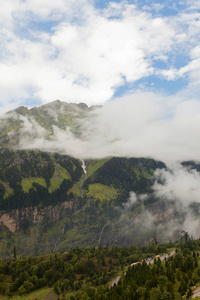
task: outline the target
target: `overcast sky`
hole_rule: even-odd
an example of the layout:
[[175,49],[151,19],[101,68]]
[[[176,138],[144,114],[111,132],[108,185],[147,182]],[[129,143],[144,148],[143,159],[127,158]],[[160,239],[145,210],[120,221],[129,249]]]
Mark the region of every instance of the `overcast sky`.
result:
[[174,97],[180,101],[199,99],[200,55],[200,11],[200,2],[194,0],[168,1],[136,1],[70,0],[1,0],[0,21],[0,98],[1,112],[21,105],[34,106],[58,99],[69,102],[84,102],[89,105],[100,104],[131,93],[150,92],[167,97]]

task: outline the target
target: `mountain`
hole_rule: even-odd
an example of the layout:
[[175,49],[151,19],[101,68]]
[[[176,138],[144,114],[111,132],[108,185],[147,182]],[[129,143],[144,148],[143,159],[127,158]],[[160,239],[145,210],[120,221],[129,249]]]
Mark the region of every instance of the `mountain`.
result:
[[21,139],[23,138],[25,139],[31,132],[32,138],[36,138],[40,136],[40,131],[45,132],[47,138],[52,135],[54,126],[58,127],[59,129],[64,130],[68,127],[71,129],[72,133],[78,136],[80,134],[80,130],[79,121],[90,116],[94,110],[98,108],[98,106],[94,106],[89,108],[86,104],[82,103],[77,104],[73,103],[67,103],[57,100],[50,103],[39,107],[35,107],[29,110],[27,107],[21,106],[16,109],[5,114],[0,120],[0,143],[1,147],[18,147]]
[[[23,150],[17,149],[22,139],[26,140],[26,133],[30,138],[37,137],[44,130],[46,134],[46,141],[53,134],[55,126],[63,131],[67,125],[76,139],[81,139],[83,131],[81,120],[89,118],[97,111],[98,107],[89,108],[84,104],[69,104],[55,101],[43,106],[31,109],[20,107],[4,116],[0,123],[0,139],[1,143],[0,154],[0,258],[10,257],[14,245],[19,255],[34,255],[67,250],[78,246],[118,245],[123,246],[148,244],[157,240],[163,241],[173,238],[180,239],[181,233],[185,220],[186,213],[172,198],[167,201],[155,191],[155,184],[165,184],[162,174],[158,176],[158,170],[168,172],[166,165],[162,162],[151,159],[140,158],[109,157],[102,159],[88,159],[82,160],[57,153],[40,151],[35,149]],[[198,205],[190,205],[191,215],[198,216]],[[190,167],[198,171],[198,165],[192,162],[184,162],[186,168]],[[44,134],[42,133],[44,143],[45,143]]]
[[[20,254],[30,255],[67,249],[77,246],[84,246],[110,243],[125,244],[129,243],[130,236],[135,237],[140,243],[144,236],[138,237],[140,229],[136,235],[133,227],[126,235],[121,232],[127,225],[125,221],[121,216],[128,214],[133,216],[132,222],[138,217],[138,213],[143,210],[141,203],[135,204],[128,213],[119,209],[127,199],[131,190],[148,192],[152,184],[151,177],[156,168],[164,168],[165,164],[149,159],[108,158],[103,160],[94,160],[86,161],[87,177],[83,170],[83,162],[67,156],[30,150],[26,151],[0,149],[0,220],[1,224],[0,245],[0,256],[10,255],[10,247],[15,244]],[[104,226],[104,232],[101,231]]]

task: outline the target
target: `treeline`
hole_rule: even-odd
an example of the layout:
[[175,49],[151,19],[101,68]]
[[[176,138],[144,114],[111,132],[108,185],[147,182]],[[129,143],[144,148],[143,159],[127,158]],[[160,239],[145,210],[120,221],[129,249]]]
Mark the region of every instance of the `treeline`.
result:
[[110,247],[101,247],[88,249],[82,248],[73,249],[66,253],[61,253],[35,257],[16,259],[17,250],[14,246],[13,256],[14,260],[2,261],[0,264],[0,293],[10,296],[26,294],[46,286],[53,287],[55,293],[59,295],[67,292],[74,291],[77,300],[78,295],[78,291],[84,291],[85,296],[90,295],[93,297],[98,289],[105,285],[115,276],[116,272],[119,268],[124,268],[126,265],[145,257],[148,255],[154,255],[148,251],[156,250],[156,254],[160,250],[166,250],[166,244],[156,246],[156,245],[145,247],[118,247],[114,246]]
[[[60,299],[80,300],[116,300],[120,299],[129,300],[161,300],[180,299],[184,296],[189,300],[192,294],[192,287],[200,283],[199,255],[200,245],[200,240],[194,241],[190,240],[182,244],[162,244],[139,247],[101,247],[88,249],[82,248],[73,249],[66,253],[60,253],[43,256],[16,259],[16,249],[14,249],[14,260],[0,262],[0,293],[11,297],[13,296],[27,294],[46,286],[50,286]],[[176,251],[175,255],[162,262],[159,257],[152,265],[147,265],[145,261],[133,267],[128,267],[131,263],[142,260],[150,256],[154,256],[166,252],[168,247],[176,246]],[[114,278],[120,269],[123,274],[118,284],[110,288],[109,286],[112,278]],[[70,293],[71,297],[67,297],[68,293]]]
[[138,158],[122,158],[114,157],[107,162],[100,168],[89,177],[84,183],[84,186],[86,189],[88,184],[97,183],[104,184],[102,185],[112,186],[121,191],[120,192],[117,202],[120,203],[121,199],[123,201],[125,200],[123,199],[128,197],[130,191],[133,190],[137,193],[149,193],[151,192],[150,188],[153,183],[151,178],[153,173],[157,168],[161,169],[166,167],[164,163],[152,159]]
[[[40,204],[44,206],[64,201],[70,198],[67,194],[68,190],[73,186],[74,182],[78,181],[82,174],[82,170],[80,162],[77,160],[68,156],[62,156],[58,154],[49,154],[44,152],[34,151],[12,151],[7,149],[3,150],[1,148],[0,153],[0,210],[7,210],[16,209],[28,206],[32,206]],[[48,189],[50,185],[50,181],[54,174],[56,168],[56,164],[58,164],[70,174],[71,179],[69,180],[64,179],[59,188],[53,192],[49,193]],[[21,183],[24,178],[44,178],[46,183],[46,187],[34,182],[28,192],[23,191]],[[3,183],[9,184],[9,186],[14,192],[10,195],[5,197],[6,188]]]
[[14,194],[5,199],[6,200],[2,199],[0,201],[0,210],[10,211],[10,210],[22,208],[30,206],[36,206],[40,204],[42,208],[43,207],[50,205],[54,205],[60,202],[66,201],[71,199],[71,195],[67,195],[68,190],[73,186],[73,182],[68,180],[64,179],[62,183],[59,188],[55,192],[49,193],[48,189],[44,187],[37,183],[33,183],[33,187],[30,189],[28,193],[24,192],[22,189],[21,185],[16,186],[14,190]]
[[199,256],[199,252],[193,252],[192,257],[188,248],[183,252],[179,251],[175,256],[170,258],[163,264],[159,258],[154,262],[153,266],[149,266],[144,262],[135,266],[136,267],[129,268],[124,279],[120,281],[118,286],[114,286],[111,290],[107,290],[102,299],[110,300],[111,299],[115,300],[122,299],[132,300],[139,299],[148,300],[146,299],[155,300],[160,300],[181,299],[185,295],[189,300],[192,295],[192,290],[191,288],[200,282],[200,270],[198,266],[197,256]]

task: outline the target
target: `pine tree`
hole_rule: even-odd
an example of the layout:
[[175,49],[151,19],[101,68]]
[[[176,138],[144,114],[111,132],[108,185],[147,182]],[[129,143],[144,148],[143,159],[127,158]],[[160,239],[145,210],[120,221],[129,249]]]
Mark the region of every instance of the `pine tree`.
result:
[[13,253],[14,261],[16,259],[17,251],[16,250],[16,246],[14,244]]

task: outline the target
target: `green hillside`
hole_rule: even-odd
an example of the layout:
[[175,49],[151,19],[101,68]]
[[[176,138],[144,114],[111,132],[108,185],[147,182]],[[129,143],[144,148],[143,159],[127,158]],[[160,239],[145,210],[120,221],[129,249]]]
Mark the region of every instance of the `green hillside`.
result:
[[[76,247],[85,246],[113,245],[124,246],[146,244],[156,239],[167,240],[168,234],[162,235],[162,227],[169,218],[183,222],[181,212],[177,211],[172,202],[166,203],[156,197],[152,189],[155,180],[153,176],[156,169],[166,168],[165,164],[152,159],[108,157],[103,159],[88,159],[84,161],[87,171],[86,175],[82,168],[82,161],[68,156],[32,150],[23,151],[15,150],[20,144],[21,138],[25,141],[26,137],[35,139],[40,138],[40,132],[45,139],[50,140],[56,126],[59,131],[68,128],[75,137],[79,138],[85,134],[82,121],[94,115],[98,108],[88,106],[82,103],[76,104],[68,104],[58,100],[48,104],[30,109],[24,107],[20,107],[13,111],[7,113],[0,121],[0,258],[10,258],[10,250],[15,244],[20,255],[34,255],[66,250]],[[179,238],[180,232],[175,231],[173,238]],[[196,168],[191,162],[185,162],[191,167]],[[147,195],[141,200],[142,195]]]
[[45,206],[70,199],[67,193],[70,188],[80,179],[82,172],[80,161],[66,156],[61,156],[57,154],[52,154],[36,151],[13,151],[6,149],[0,149],[0,209],[8,211],[34,205],[40,205]]
[[[195,241],[188,238],[186,242],[180,243],[174,243],[150,244],[149,246],[135,247],[118,247],[114,246],[110,247],[76,248],[60,253],[24,258],[19,258],[16,246],[12,250],[12,259],[0,262],[0,299],[38,299],[45,300],[49,299],[82,300],[118,300],[123,299],[130,300],[134,299],[143,300],[169,300],[190,299],[193,293],[200,282],[200,260],[199,256],[200,248],[200,240]],[[152,264],[148,265],[150,259]]]
[[[87,168],[87,176],[85,176],[81,166],[82,162],[71,157],[37,151],[16,151],[5,149],[0,149],[0,217],[1,222],[0,257],[9,256],[10,248],[15,244],[22,255],[29,255],[52,252],[64,249],[68,249],[78,246],[97,246],[100,242],[103,246],[108,242],[112,244],[123,245],[142,243],[147,238],[154,235],[154,229],[152,228],[145,232],[138,222],[127,231],[126,216],[134,221],[144,210],[140,203],[135,204],[128,212],[123,212],[123,204],[127,201],[130,191],[141,193],[149,192],[152,185],[152,174],[156,168],[166,167],[163,163],[148,159],[109,158],[102,160],[91,160],[85,161]],[[103,229],[103,234],[99,235]],[[126,234],[121,233],[125,230]]]

